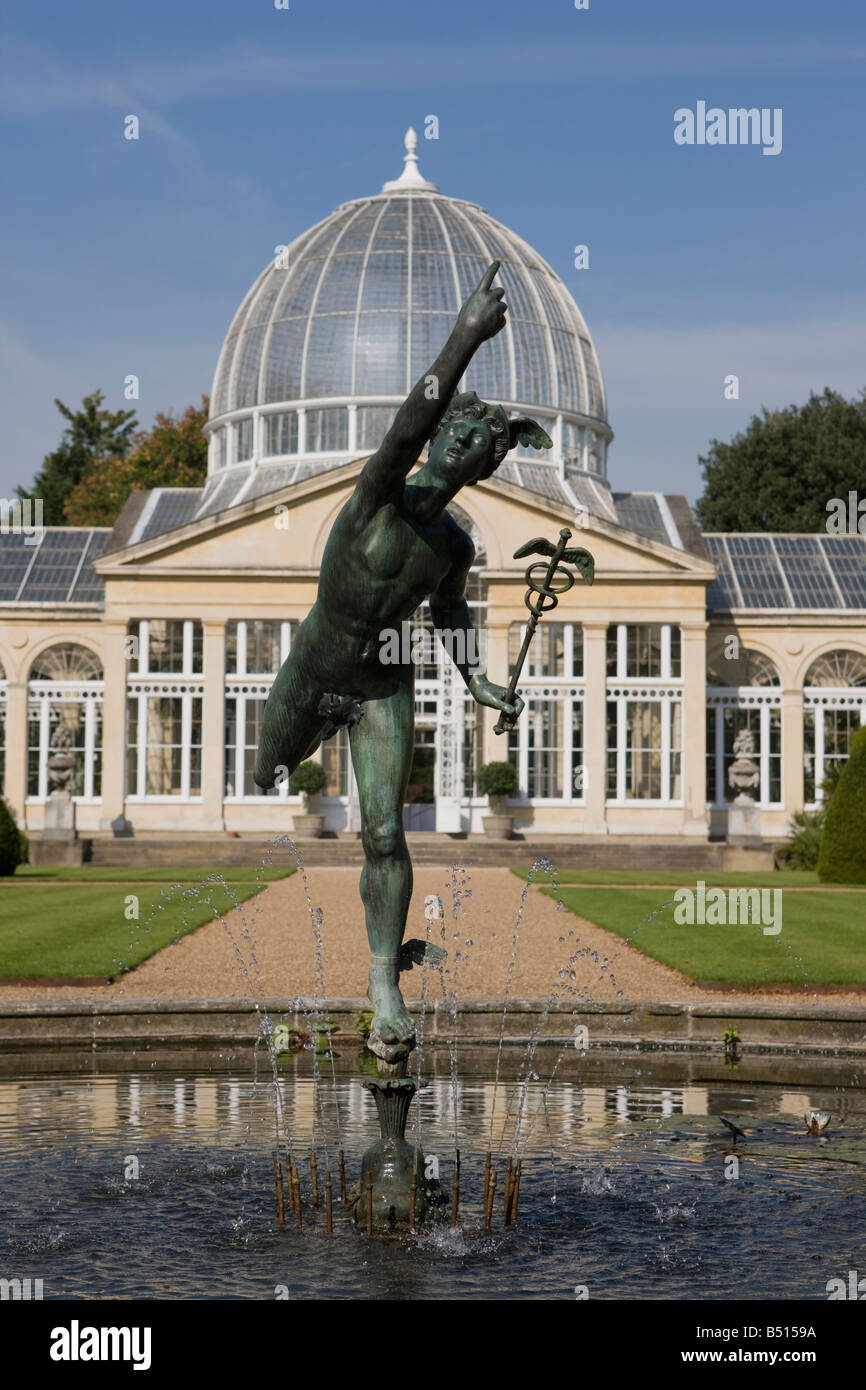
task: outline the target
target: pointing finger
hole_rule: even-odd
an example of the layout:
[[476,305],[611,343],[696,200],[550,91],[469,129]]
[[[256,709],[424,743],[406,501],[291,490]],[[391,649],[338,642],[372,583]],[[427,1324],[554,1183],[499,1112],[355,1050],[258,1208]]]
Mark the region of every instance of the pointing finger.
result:
[[501,262],[497,260],[490,265],[482,278],[479,288],[483,290],[489,290],[495,277],[499,270]]

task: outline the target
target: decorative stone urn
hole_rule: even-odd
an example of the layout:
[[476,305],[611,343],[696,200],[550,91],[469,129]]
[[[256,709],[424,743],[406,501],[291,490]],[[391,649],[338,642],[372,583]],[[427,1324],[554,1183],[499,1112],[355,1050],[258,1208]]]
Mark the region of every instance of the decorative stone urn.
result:
[[84,844],[78,839],[75,827],[75,806],[71,790],[76,764],[75,754],[72,750],[72,731],[60,724],[51,736],[49,756],[47,760],[47,773],[51,788],[45,804],[41,840],[31,842],[31,859],[34,864],[80,864],[83,860]]
[[754,735],[747,729],[742,729],[736,735],[733,746],[735,758],[728,771],[729,786],[737,792],[728,814],[728,844],[740,847],[756,847],[761,844],[760,813],[752,792],[760,786],[760,767],[753,759],[755,748]]

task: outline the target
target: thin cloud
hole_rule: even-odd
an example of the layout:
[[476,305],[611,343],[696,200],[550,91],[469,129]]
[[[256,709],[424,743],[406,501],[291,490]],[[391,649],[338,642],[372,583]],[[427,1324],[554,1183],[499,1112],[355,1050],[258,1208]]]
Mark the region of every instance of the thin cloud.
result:
[[[289,94],[365,88],[400,90],[416,88],[421,44],[381,44],[328,51],[326,63],[312,61],[313,38],[308,52],[295,47],[286,54],[241,42],[202,56],[198,51],[172,60],[154,60],[145,67],[132,63],[118,74],[117,82],[107,82],[98,70],[67,65],[38,46],[16,40],[6,45],[4,60],[6,71],[0,97],[0,110],[20,116],[55,110],[139,102],[173,105],[196,100],[268,91]],[[580,41],[553,43],[528,36],[485,45],[482,63],[475,49],[464,51],[449,44],[423,43],[424,72],[435,72],[437,86],[512,86],[515,81],[587,81],[683,76],[693,80],[730,74],[759,73],[764,78],[773,73],[860,66],[866,64],[866,43],[816,43],[811,39],[793,40],[784,44],[752,42],[747,48],[726,44],[609,43]],[[173,139],[181,139],[166,122],[160,132]],[[158,120],[151,107],[147,118]]]

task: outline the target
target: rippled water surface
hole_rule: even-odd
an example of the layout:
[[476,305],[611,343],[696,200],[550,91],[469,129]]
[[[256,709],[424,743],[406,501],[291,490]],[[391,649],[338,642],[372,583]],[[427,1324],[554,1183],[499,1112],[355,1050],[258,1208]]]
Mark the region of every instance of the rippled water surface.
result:
[[[699,1299],[826,1298],[826,1281],[866,1265],[866,1129],[857,1087],[748,1086],[741,1080],[656,1085],[651,1067],[618,1075],[612,1062],[609,1077],[534,1083],[523,1092],[514,1084],[472,1075],[460,1083],[458,1133],[462,1157],[461,1223],[400,1240],[369,1241],[355,1230],[338,1202],[334,1237],[308,1207],[304,1232],[275,1222],[272,1165],[276,1140],[274,1086],[239,1066],[237,1073],[40,1075],[0,1078],[0,1277],[43,1278],[46,1298],[573,1299],[583,1285],[591,1298]],[[309,1193],[308,1155],[314,1126],[320,1173],[336,1164],[337,1135],[341,1135],[351,1181],[359,1170],[361,1153],[378,1134],[373,1103],[356,1078],[326,1076],[319,1089],[304,1057],[282,1075],[280,1137],[290,1133]],[[438,1160],[442,1185],[450,1193],[455,1127],[448,1077],[431,1081],[421,1097],[420,1136],[426,1154]],[[518,1111],[523,1170],[518,1227],[504,1228],[500,1217],[504,1156],[512,1145]],[[481,1171],[491,1131],[500,1171],[496,1221],[490,1235],[481,1230]],[[826,1138],[807,1137],[801,1116],[809,1104],[833,1112]],[[718,1116],[735,1119],[748,1135],[734,1150]],[[416,1138],[415,1099],[408,1135]]]

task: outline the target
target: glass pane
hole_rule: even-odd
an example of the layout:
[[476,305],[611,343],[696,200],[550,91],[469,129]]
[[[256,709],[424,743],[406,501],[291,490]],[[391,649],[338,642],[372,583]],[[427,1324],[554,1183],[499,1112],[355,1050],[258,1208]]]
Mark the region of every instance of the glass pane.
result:
[[657,624],[628,625],[627,642],[627,676],[642,678],[659,678],[661,674],[661,625]]
[[236,458],[238,462],[249,460],[253,457],[253,440],[254,432],[253,427],[254,423],[252,417],[240,421],[236,426],[236,445],[237,449]]
[[348,795],[349,768],[349,744],[348,733],[345,728],[340,728],[335,737],[328,740],[322,745],[322,758],[327,782],[323,794],[328,797],[340,797]]
[[541,677],[555,677],[564,675],[564,624],[542,622],[537,629],[530,646],[525,670],[527,675]]
[[717,762],[715,748],[716,706],[708,706],[706,710],[706,799],[708,803],[716,803],[716,776]]
[[344,450],[348,448],[348,411],[342,407],[307,411],[307,426],[306,449],[311,453]]
[[681,630],[679,625],[673,624],[670,630],[671,664],[671,668],[670,672],[671,678],[677,678],[681,676]]
[[384,407],[359,407],[357,411],[357,444],[359,449],[364,451],[376,449],[385,437],[394,417],[394,408],[390,406]]
[[148,697],[146,703],[146,795],[175,795],[181,792],[182,740],[182,701],[179,697],[163,698]]
[[226,673],[236,674],[238,670],[237,662],[238,644],[237,634],[238,630],[238,620],[228,620],[225,631],[225,665]]
[[37,796],[39,792],[40,744],[40,703],[33,703],[28,708],[28,776],[27,791],[29,796]]
[[607,631],[607,655],[606,668],[608,678],[614,679],[618,678],[617,645],[618,624],[609,624]]
[[284,455],[297,453],[298,443],[298,418],[296,412],[284,412],[265,417],[265,452],[269,455]]
[[279,620],[247,620],[247,672],[258,674],[276,674],[280,666],[280,646],[281,624]]
[[807,804],[815,803],[816,798],[815,738],[815,711],[807,708],[804,712],[804,799]]
[[201,795],[201,749],[202,715],[203,702],[201,698],[196,697],[191,700],[191,744],[189,752],[190,764],[189,795],[194,796]]
[[584,672],[583,629],[581,624],[576,623],[572,625],[573,631],[573,669],[571,674],[576,678],[583,678]]
[[617,721],[618,701],[607,701],[607,796],[612,799],[617,799],[618,795],[617,774],[617,741],[618,725]]
[[151,619],[149,623],[149,651],[148,672],[155,673],[183,672],[183,622],[179,620]]
[[626,797],[630,799],[659,799],[661,795],[661,704],[656,701],[627,701],[626,751]]
[[682,704],[672,702],[670,707],[671,729],[671,739],[670,796],[672,800],[679,800],[682,796],[681,765],[682,759],[681,749],[682,745]]
[[225,702],[224,766],[224,796],[229,797],[235,796],[235,752],[237,732],[236,726],[237,712],[237,700],[233,698],[227,698]]
[[571,771],[571,795],[578,798],[585,798],[586,786],[586,772],[584,764],[583,731],[583,700],[574,700],[572,710],[572,748]]

